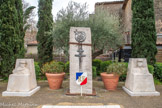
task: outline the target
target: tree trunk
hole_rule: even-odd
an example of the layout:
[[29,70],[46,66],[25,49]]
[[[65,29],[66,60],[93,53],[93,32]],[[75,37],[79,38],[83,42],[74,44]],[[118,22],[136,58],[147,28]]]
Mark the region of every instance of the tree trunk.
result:
[[103,49],[96,51],[92,54],[92,59],[94,59],[98,56],[102,54],[103,54]]

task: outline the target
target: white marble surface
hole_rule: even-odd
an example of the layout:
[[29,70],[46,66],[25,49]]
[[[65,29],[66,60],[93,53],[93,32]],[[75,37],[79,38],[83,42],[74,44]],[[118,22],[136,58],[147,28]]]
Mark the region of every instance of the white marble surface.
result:
[[55,106],[49,105],[45,105],[41,108],[122,108],[118,105],[110,105],[96,106]]
[[34,61],[33,59],[17,59],[16,61],[16,65],[14,70],[13,71],[11,75],[9,75],[9,79],[6,92],[4,93],[13,94],[13,97],[16,92],[21,95],[22,93],[26,92],[25,94],[29,95],[27,94],[33,94],[29,93],[37,88],[38,91],[39,86],[38,88],[37,85],[35,72]]
[[[145,58],[130,58],[129,61],[128,67],[127,76],[125,84],[125,87],[122,88],[130,95],[133,96],[133,94],[136,94],[140,96],[143,94],[145,95],[143,96],[147,96],[147,93],[149,97],[152,93],[153,93],[157,94],[156,93],[153,77],[151,73],[150,75],[147,65],[147,62]],[[150,95],[148,94],[151,93]]]
[[124,87],[122,87],[125,92],[131,96],[160,96],[160,93],[156,91],[150,92],[133,92],[128,89],[127,88],[123,86]]
[[2,96],[16,96],[25,97],[30,96],[37,92],[40,88],[40,86],[37,86],[37,87],[27,92],[10,92],[6,91],[2,92]]
[[[77,49],[78,51],[78,45],[74,44],[71,44],[69,45],[70,49],[69,47],[70,59],[70,93],[79,93],[81,92],[81,88],[79,84],[78,86],[76,83],[76,72],[79,72],[79,58],[74,55],[78,54]],[[92,53],[91,46],[87,46],[83,45],[83,50],[84,50],[83,54],[87,56],[85,57],[83,57],[82,60],[82,72],[87,72],[87,84],[82,86],[83,93],[86,94],[92,94]],[[85,44],[83,43],[90,44],[91,44],[91,32],[90,28],[76,27],[71,27],[70,32],[70,42],[73,42],[78,43],[75,39],[75,34],[74,32],[77,28],[77,31],[84,31],[86,34],[86,40],[82,43]]]

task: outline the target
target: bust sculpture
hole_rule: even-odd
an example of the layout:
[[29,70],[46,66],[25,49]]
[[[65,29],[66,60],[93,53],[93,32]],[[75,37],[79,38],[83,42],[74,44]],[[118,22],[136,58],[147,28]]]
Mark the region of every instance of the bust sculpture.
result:
[[25,61],[20,61],[18,67],[13,70],[13,74],[22,74],[29,75],[30,73],[29,69],[27,67],[27,62]]
[[140,58],[135,61],[136,63],[132,66],[135,67],[131,70],[135,73],[138,74],[149,74],[148,67],[147,69],[146,63],[144,63],[143,59],[140,59]]
[[159,92],[156,92],[155,89],[153,78],[152,74],[150,73],[148,69],[147,62],[146,58],[130,58],[129,60],[127,76],[125,84],[125,87],[122,88],[130,95],[133,96],[158,96],[159,94]]
[[3,92],[2,91],[2,96],[21,96],[23,97],[30,96],[37,92],[40,88],[41,87],[37,86],[36,78],[35,73],[34,60],[32,59],[17,59],[16,62],[15,69],[11,72],[13,73],[9,75],[8,85],[7,86],[7,90]]
[[8,84],[7,91],[12,92],[25,92],[29,91],[33,89],[37,86],[35,74],[34,61],[31,59],[17,59],[15,69],[11,72],[14,73],[9,76],[9,80]]

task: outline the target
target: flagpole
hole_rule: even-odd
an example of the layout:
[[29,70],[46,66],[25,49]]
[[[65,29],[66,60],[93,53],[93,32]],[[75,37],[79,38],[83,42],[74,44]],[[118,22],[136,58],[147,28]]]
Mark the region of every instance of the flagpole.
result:
[[81,97],[82,95],[82,84],[81,86]]

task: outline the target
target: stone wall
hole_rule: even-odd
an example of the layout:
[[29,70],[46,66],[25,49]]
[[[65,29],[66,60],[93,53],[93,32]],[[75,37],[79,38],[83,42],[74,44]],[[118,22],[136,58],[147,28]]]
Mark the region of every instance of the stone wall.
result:
[[162,62],[162,46],[158,46],[158,49],[157,47],[158,51],[156,55],[156,62]]
[[37,31],[26,31],[24,40],[25,42],[25,44],[27,44],[31,42],[36,41],[36,39]]
[[[125,32],[129,31],[131,32],[132,25],[131,20],[132,22],[131,18],[132,20],[132,13],[131,6],[132,0],[125,0],[122,8],[123,10],[122,15],[123,19],[124,29]],[[157,34],[161,34],[162,32],[162,0],[154,0],[154,5],[155,17],[156,23],[155,21],[156,25],[156,28]]]
[[114,15],[119,16],[120,14],[119,15],[123,2],[124,1],[115,1],[111,2],[100,2],[95,4],[95,11],[97,11],[97,9],[105,10],[110,13]]
[[123,11],[122,9],[122,15],[123,19],[122,17],[123,21],[124,31],[126,32],[130,31],[128,32],[131,32],[132,25],[131,21],[132,23],[132,13],[131,6],[132,0],[126,0],[124,3],[123,8],[122,6]]
[[121,12],[122,16],[122,21],[123,31],[125,34],[125,42],[126,44],[130,44],[131,42],[131,36],[132,22],[132,13],[131,6],[132,0],[125,0],[124,4],[123,2],[122,13]]
[[26,54],[37,54],[38,53],[37,46],[38,45],[29,45],[31,46],[28,45]]
[[154,4],[155,14],[156,24],[156,28],[157,34],[162,34],[162,0],[153,0],[155,1]]

